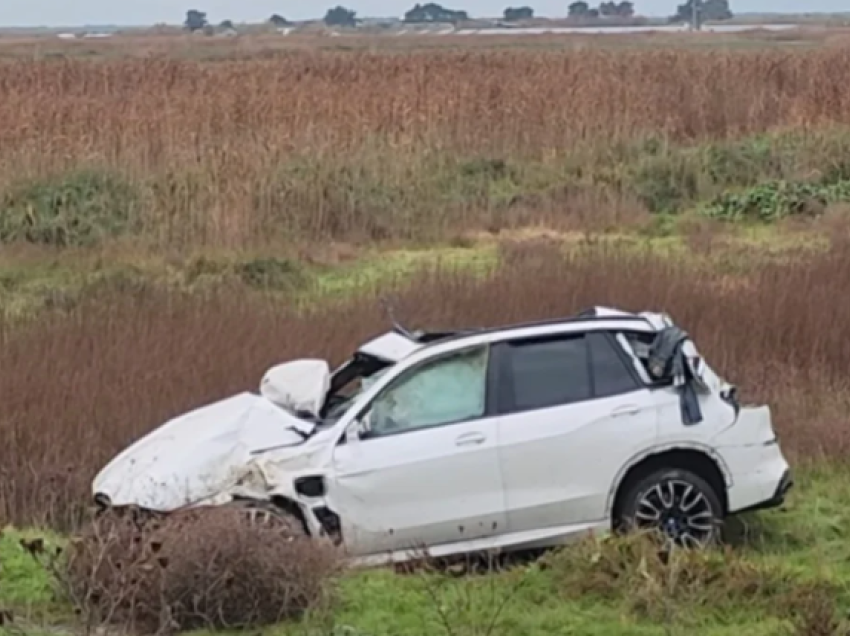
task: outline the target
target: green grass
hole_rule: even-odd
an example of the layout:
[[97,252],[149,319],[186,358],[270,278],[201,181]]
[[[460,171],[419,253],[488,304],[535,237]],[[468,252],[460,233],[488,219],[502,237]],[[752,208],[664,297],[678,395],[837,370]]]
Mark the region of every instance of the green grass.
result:
[[[234,242],[233,234],[222,235],[211,223],[210,209],[232,208],[232,225],[240,227],[238,241],[243,249],[264,240],[276,244],[325,239],[378,241],[422,239],[445,241],[460,227],[514,228],[537,222],[563,228],[591,210],[598,212],[594,221],[603,230],[615,230],[619,221],[603,217],[612,204],[625,206],[623,214],[664,214],[676,216],[700,211],[722,218],[769,222],[788,215],[850,200],[850,129],[826,128],[804,134],[788,131],[696,144],[674,144],[662,136],[649,136],[628,141],[578,144],[553,155],[506,155],[498,151],[463,156],[426,146],[401,151],[386,140],[371,139],[349,153],[337,156],[306,151],[249,176],[250,199],[227,200],[222,193],[204,186],[203,175],[194,170],[132,176],[94,164],[33,178],[11,179],[0,183],[0,245],[19,243],[89,249],[132,239],[156,252]],[[317,223],[316,211],[322,209],[324,221]]]
[[[68,626],[73,622],[73,610],[59,594],[51,574],[22,547],[21,540],[43,539],[46,551],[65,544],[65,539],[53,533],[34,530],[21,531],[10,528],[0,529],[0,610],[11,612],[15,621],[15,627],[26,628],[27,633],[33,633],[57,626]],[[0,624],[0,635],[4,629]]]
[[430,268],[461,270],[470,274],[485,273],[501,262],[500,244],[527,244],[530,251],[542,235],[563,248],[565,255],[590,245],[638,253],[647,252],[727,270],[743,271],[757,258],[779,258],[809,250],[815,251],[829,247],[829,235],[817,226],[787,233],[772,225],[736,224],[733,232],[718,232],[716,227],[706,229],[716,246],[710,253],[695,253],[687,227],[696,217],[688,215],[638,229],[599,234],[575,232],[501,232],[498,236],[486,233],[449,243],[423,245],[414,243],[393,247],[357,248],[347,261],[332,263],[307,263],[284,250],[248,251],[200,250],[184,255],[157,255],[131,249],[102,252],[95,250],[38,250],[0,254],[0,314],[14,319],[26,319],[49,307],[70,307],[86,295],[109,289],[128,292],[146,285],[190,292],[228,285],[238,286],[274,297],[288,303],[326,301],[346,298],[369,289],[380,289]]
[[[611,545],[586,543],[550,553],[541,560],[494,573],[462,576],[430,573],[398,574],[382,569],[348,573],[340,583],[336,605],[297,624],[278,625],[261,630],[270,636],[331,635],[367,636],[496,635],[548,636],[565,634],[615,636],[687,634],[740,635],[796,634],[790,612],[799,603],[809,603],[806,591],[825,590],[838,611],[850,606],[850,472],[818,465],[798,469],[798,484],[784,508],[748,516],[741,521],[742,533],[733,539],[730,553],[685,558],[680,571],[656,569],[635,541],[618,541]],[[44,536],[32,530],[25,533],[7,529],[0,543],[0,606],[29,617],[29,625],[37,618],[55,625],[70,612],[55,600],[48,575],[19,545],[20,537]],[[689,586],[684,575],[705,579]],[[61,540],[48,535],[48,545]],[[612,566],[620,573],[615,578],[610,575]]]

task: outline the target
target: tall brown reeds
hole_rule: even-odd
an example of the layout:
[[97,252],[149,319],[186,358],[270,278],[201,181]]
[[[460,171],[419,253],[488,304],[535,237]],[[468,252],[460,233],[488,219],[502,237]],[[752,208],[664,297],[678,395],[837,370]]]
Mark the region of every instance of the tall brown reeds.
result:
[[[26,60],[0,63],[0,192],[37,177],[50,180],[79,168],[120,174],[132,187],[111,193],[111,206],[138,210],[153,239],[238,245],[270,234],[378,238],[391,234],[387,224],[421,234],[446,215],[458,222],[513,196],[510,174],[492,186],[468,175],[507,159],[514,164],[533,159],[577,178],[588,170],[586,156],[639,137],[652,136],[656,142],[714,139],[790,127],[804,128],[850,124],[850,90],[842,75],[850,60],[848,47],[832,47],[815,50],[769,49],[745,51],[649,50],[456,50],[390,54],[297,50],[273,59],[198,61],[162,58]],[[524,178],[525,187],[534,189],[534,178]],[[602,174],[600,184],[607,184],[613,175]]]

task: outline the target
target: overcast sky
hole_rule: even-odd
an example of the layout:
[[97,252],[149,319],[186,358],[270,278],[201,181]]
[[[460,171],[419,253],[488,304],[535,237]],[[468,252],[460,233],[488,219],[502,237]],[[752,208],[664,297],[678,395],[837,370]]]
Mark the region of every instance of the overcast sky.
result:
[[[234,21],[263,21],[275,12],[289,19],[321,18],[329,7],[340,4],[356,11],[359,17],[400,16],[414,4],[415,0],[191,0],[66,0],[0,0],[0,26],[80,26],[88,24],[146,25],[160,22],[181,23],[188,8],[195,8],[207,12],[209,20],[216,23],[228,18]],[[849,9],[847,3],[838,0],[731,0],[730,4],[733,12],[836,12]],[[501,14],[505,7],[511,5],[511,0],[452,0],[442,3],[449,8],[466,10],[473,16],[487,17]],[[513,0],[514,5],[530,4],[539,16],[558,17],[565,15],[569,0]],[[635,0],[637,13],[649,16],[669,15],[682,0]]]

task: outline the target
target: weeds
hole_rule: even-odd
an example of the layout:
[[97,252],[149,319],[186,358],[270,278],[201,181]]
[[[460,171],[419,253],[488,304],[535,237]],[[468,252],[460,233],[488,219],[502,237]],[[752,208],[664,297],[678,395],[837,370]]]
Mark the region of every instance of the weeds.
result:
[[835,636],[847,634],[849,628],[839,620],[838,587],[828,581],[807,579],[785,566],[762,564],[747,558],[746,554],[730,547],[720,550],[683,550],[666,545],[650,534],[637,533],[626,537],[589,539],[545,556],[541,565],[549,570],[561,595],[566,598],[590,596],[621,604],[636,617],[662,624],[686,625],[695,612],[702,610],[720,616],[746,606],[749,615],[775,616],[791,626],[795,634]]
[[681,608],[691,612],[696,605],[722,612],[742,603],[754,611],[771,611],[778,608],[790,619],[802,611],[816,609],[834,618],[837,610],[833,597],[836,591],[826,584],[801,581],[798,576],[777,566],[763,566],[747,560],[733,549],[717,550],[684,550],[667,547],[648,534],[634,534],[626,537],[589,540],[546,557],[545,566],[553,570],[556,583],[564,595],[580,595],[591,594],[612,600],[624,601],[630,611],[642,617],[662,622],[678,619],[674,616]]

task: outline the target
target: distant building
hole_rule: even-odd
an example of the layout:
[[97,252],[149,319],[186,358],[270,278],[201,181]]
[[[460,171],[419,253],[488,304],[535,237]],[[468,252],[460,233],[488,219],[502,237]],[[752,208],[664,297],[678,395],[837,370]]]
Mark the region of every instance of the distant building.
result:
[[359,19],[360,26],[367,27],[376,27],[389,28],[397,26],[401,23],[401,19],[393,17],[376,17],[378,18],[370,17]]

